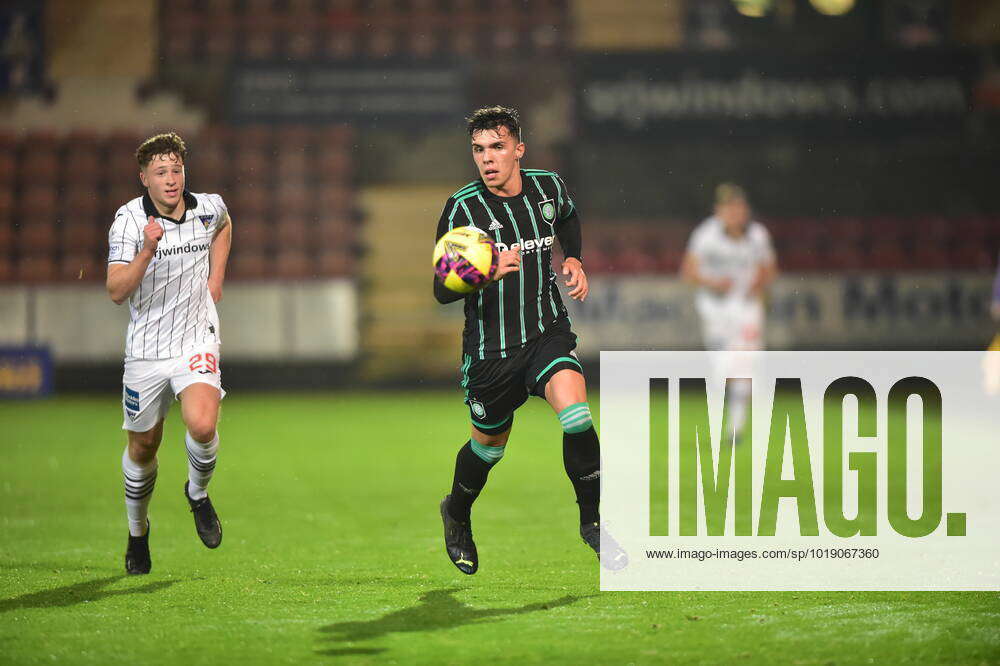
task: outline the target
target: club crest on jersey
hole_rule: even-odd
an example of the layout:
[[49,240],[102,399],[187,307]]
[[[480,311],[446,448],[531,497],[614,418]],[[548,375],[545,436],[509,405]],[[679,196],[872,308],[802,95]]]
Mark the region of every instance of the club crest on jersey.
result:
[[544,221],[551,225],[554,223],[556,215],[556,207],[554,201],[551,199],[547,199],[542,201],[538,202],[538,208],[541,216]]
[[210,226],[213,216],[214,215],[198,215],[199,218],[203,224],[206,229]]

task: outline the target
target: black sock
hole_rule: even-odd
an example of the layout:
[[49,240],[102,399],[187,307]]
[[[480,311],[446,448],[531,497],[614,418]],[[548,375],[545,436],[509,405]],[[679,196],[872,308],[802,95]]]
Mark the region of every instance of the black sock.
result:
[[599,441],[595,429],[592,427],[582,433],[563,433],[563,449],[565,470],[574,487],[579,507],[581,524],[599,522],[600,468],[600,452]]
[[471,442],[466,442],[460,449],[457,455],[452,490],[447,509],[453,519],[463,522],[469,522],[472,504],[479,495],[485,485],[490,469],[496,464],[487,462],[474,453],[471,447]]

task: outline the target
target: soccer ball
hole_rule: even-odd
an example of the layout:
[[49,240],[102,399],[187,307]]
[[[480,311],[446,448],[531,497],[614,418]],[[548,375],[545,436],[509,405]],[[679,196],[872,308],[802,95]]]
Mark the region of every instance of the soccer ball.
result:
[[434,249],[433,260],[436,278],[447,288],[457,293],[468,294],[484,287],[494,277],[498,265],[499,253],[493,240],[478,228],[467,226],[453,229],[440,238]]

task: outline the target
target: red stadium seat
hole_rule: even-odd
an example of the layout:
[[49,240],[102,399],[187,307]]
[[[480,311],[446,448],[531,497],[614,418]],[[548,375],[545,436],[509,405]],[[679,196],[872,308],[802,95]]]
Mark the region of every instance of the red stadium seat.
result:
[[235,250],[232,260],[227,266],[227,274],[236,279],[256,279],[273,277],[272,263],[262,251],[244,249]]
[[875,270],[900,270],[908,268],[913,268],[911,260],[897,241],[880,239],[874,242],[868,252],[865,268]]
[[956,244],[950,254],[949,259],[949,264],[952,269],[959,270],[992,270],[996,268],[995,263],[997,259],[996,248],[989,248],[986,244],[979,242],[969,242],[965,241]]
[[297,279],[316,276],[316,267],[305,251],[301,249],[293,249],[288,248],[280,250],[276,258],[274,264],[274,273],[276,277],[287,279]]
[[329,150],[321,150],[318,157],[317,164],[317,168],[325,181],[342,181],[348,179],[351,175],[353,166],[353,162],[351,154],[345,150],[335,149]]
[[302,216],[282,216],[277,225],[277,237],[279,244],[282,248],[300,248],[306,250],[315,244],[313,234],[315,230]]
[[18,260],[15,270],[15,277],[18,281],[25,282],[46,282],[53,281],[56,277],[58,273],[56,262],[50,254],[38,254],[36,255],[24,255]]
[[340,215],[345,215],[352,211],[354,204],[354,192],[346,187],[338,185],[327,185],[319,190],[319,205],[320,209],[331,214]]
[[35,254],[40,254],[54,251],[58,245],[57,227],[54,219],[48,219],[40,218],[34,219],[26,217],[17,230],[17,246],[20,253]]
[[[864,260],[857,241],[852,241],[848,239],[839,238],[834,240],[832,244],[828,247],[821,263],[821,269],[837,271],[844,270],[857,270],[863,268]],[[778,258],[779,266],[784,268],[784,257],[779,254]]]
[[289,215],[301,218],[308,211],[315,206],[315,198],[307,187],[299,180],[280,183],[277,191],[276,202],[282,215]]
[[17,204],[18,218],[28,220],[51,219],[55,217],[58,205],[58,191],[51,185],[39,185],[31,186],[22,192]]
[[272,229],[269,223],[265,222],[262,216],[248,216],[240,216],[239,221],[234,221],[233,226],[234,242],[233,240],[234,251],[241,253],[245,250],[256,251],[265,249],[273,239]]
[[276,169],[278,174],[285,180],[298,179],[304,178],[309,171],[309,158],[304,147],[300,147],[288,146],[281,149],[277,154]]
[[92,220],[83,220],[71,219],[58,224],[59,245],[65,254],[84,253],[94,254],[98,249],[107,249],[108,237],[108,229],[103,229],[94,224]]
[[0,283],[12,281],[15,277],[15,263],[5,254],[0,254]]
[[59,263],[59,276],[62,280],[71,281],[85,281],[92,282],[106,279],[106,272],[104,266],[98,263],[92,254],[84,253],[66,254]]
[[340,276],[351,275],[354,271],[354,257],[352,253],[349,249],[332,249],[321,252],[319,259],[319,271],[321,275],[328,276]]
[[12,188],[17,176],[18,166],[17,160],[13,152],[0,152],[0,189],[8,189]]
[[359,55],[361,47],[361,38],[359,30],[352,28],[340,28],[324,34],[320,46],[323,53],[326,57],[337,60],[351,59]]
[[354,229],[349,219],[332,216],[322,217],[314,223],[315,227],[315,233],[318,235],[320,244],[325,248],[329,249],[333,249],[350,245],[354,239]]

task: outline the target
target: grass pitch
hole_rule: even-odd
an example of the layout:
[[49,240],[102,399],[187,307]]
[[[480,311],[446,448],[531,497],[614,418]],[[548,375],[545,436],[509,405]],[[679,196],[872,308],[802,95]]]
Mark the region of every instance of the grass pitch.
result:
[[518,412],[510,445],[473,512],[482,568],[474,577],[462,576],[444,556],[437,504],[449,487],[455,451],[467,437],[467,413],[457,390],[445,393],[367,393],[315,395],[231,395],[223,404],[219,466],[210,489],[224,526],[223,546],[210,552],[198,541],[182,492],[187,466],[177,406],[168,418],[156,491],[151,505],[153,570],[150,576],[127,577],[122,573],[126,529],[119,462],[124,442],[117,396],[0,404],[0,663],[180,664],[335,663],[806,663],[1000,663],[1000,596],[989,593],[599,593],[597,560],[578,538],[572,489],[562,470],[560,429],[548,406],[535,399]]

